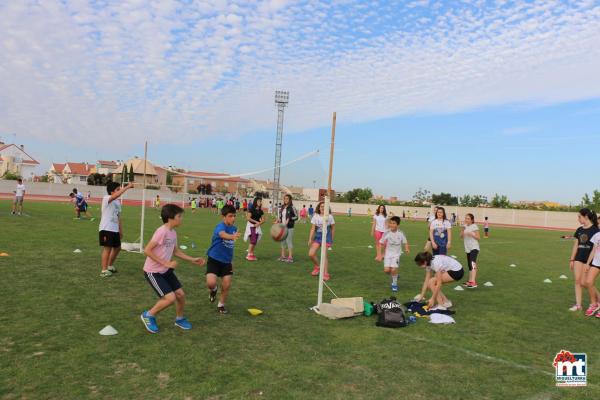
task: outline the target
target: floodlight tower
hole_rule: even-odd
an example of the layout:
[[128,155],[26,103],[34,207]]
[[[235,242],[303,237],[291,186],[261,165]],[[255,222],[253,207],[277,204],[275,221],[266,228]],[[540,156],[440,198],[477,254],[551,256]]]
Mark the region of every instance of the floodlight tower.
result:
[[275,103],[278,112],[277,123],[276,148],[275,155],[275,163],[273,185],[273,193],[272,197],[273,205],[273,210],[275,210],[279,198],[280,180],[281,155],[282,149],[283,121],[285,107],[288,105],[289,99],[289,92],[277,90],[275,93]]

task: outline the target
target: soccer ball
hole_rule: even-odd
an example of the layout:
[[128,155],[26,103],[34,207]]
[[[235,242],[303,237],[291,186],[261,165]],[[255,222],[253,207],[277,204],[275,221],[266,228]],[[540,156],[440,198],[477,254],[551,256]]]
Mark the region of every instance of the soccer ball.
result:
[[271,226],[270,232],[271,238],[275,241],[280,242],[286,239],[288,234],[288,230],[285,224],[275,224]]

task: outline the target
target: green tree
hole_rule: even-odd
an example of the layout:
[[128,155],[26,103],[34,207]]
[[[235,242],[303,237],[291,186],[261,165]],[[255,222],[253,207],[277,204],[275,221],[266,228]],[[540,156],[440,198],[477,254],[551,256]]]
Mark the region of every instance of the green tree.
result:
[[466,207],[477,207],[481,205],[486,205],[488,202],[487,197],[482,195],[469,195],[467,194],[461,197],[460,198],[460,205]]
[[134,182],[135,177],[133,168],[132,164],[130,164],[129,173],[129,177],[128,181],[130,182]]
[[492,207],[497,208],[510,208],[511,204],[506,195],[500,195],[496,193],[492,199],[490,203]]
[[458,205],[458,197],[454,196],[453,196],[449,193],[445,193],[443,192],[439,194],[434,194],[431,196],[431,200],[433,204],[442,205]]
[[594,190],[591,197],[586,193],[582,199],[582,207],[586,207],[591,209],[597,212],[600,212],[600,191],[596,190]]
[[431,200],[431,192],[428,190],[421,188],[419,188],[415,194],[413,196],[413,200],[415,204],[421,205],[426,202],[430,202]]
[[125,183],[127,179],[128,175],[128,169],[126,164],[124,164],[123,167],[121,175],[121,184]]
[[344,198],[346,202],[352,203],[367,202],[373,197],[373,191],[369,188],[354,188],[344,194]]

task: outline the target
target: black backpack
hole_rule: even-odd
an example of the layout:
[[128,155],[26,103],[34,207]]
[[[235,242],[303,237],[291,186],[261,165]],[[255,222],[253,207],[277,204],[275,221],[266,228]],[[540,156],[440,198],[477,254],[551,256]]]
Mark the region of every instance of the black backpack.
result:
[[381,327],[396,328],[404,327],[408,325],[404,306],[398,302],[395,297],[390,297],[392,298],[382,300],[379,304],[376,305],[376,309],[378,316],[378,320],[375,325]]

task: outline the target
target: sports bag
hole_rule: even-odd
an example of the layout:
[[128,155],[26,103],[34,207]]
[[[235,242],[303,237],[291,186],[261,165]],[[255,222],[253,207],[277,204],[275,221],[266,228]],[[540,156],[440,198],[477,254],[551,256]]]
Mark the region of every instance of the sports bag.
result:
[[378,320],[375,326],[393,328],[398,328],[407,326],[408,324],[404,308],[396,299],[395,297],[390,297],[392,298],[382,300],[379,304],[376,305],[376,309],[378,316]]

